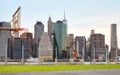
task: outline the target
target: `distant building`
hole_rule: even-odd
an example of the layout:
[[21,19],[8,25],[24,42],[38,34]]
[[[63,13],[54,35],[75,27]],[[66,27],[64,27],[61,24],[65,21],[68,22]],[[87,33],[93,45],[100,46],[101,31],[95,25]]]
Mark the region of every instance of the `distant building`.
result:
[[67,38],[67,58],[72,58],[73,46],[74,38],[74,34],[69,34]]
[[27,38],[31,39],[32,42],[33,36],[34,35],[30,32],[25,32],[21,34],[20,37],[23,38]]
[[[21,7],[18,7],[18,8],[12,16],[12,28],[20,28],[21,16]],[[19,37],[19,32],[12,32],[14,38],[15,37]]]
[[56,21],[58,22],[54,23],[54,29],[55,37],[57,42],[58,48],[58,58],[62,58],[62,51],[65,51],[67,47],[66,44],[67,32],[67,28],[66,27],[68,26],[61,21]]
[[47,32],[44,32],[41,36],[41,40],[39,44],[39,50],[38,48],[39,57],[40,59],[44,59],[48,60],[49,59],[53,59],[53,49],[52,44],[49,37]]
[[48,34],[51,41],[52,41],[52,39],[53,27],[51,17],[49,17],[48,22]]
[[77,36],[75,37],[76,47],[77,56],[78,58],[82,58],[83,47],[84,49],[84,55],[86,53],[85,49],[86,51],[86,40],[85,36]]
[[33,34],[30,32],[25,32],[21,34],[20,38],[24,38],[29,39],[30,49],[31,47],[30,51],[31,50],[30,52],[32,52],[31,56],[32,58],[34,54],[33,49],[34,48],[33,45]]
[[34,45],[35,43],[34,47],[35,45],[34,49],[34,53],[35,53],[34,57],[38,57],[38,51],[39,43],[41,38],[41,34],[42,35],[44,31],[44,27],[43,23],[38,21],[35,25],[34,28],[34,41],[35,41]]
[[[8,51],[8,39],[12,37],[11,34],[11,32],[6,30],[2,30],[2,32],[0,29],[0,59],[4,59],[6,55],[6,54]],[[0,22],[0,28],[11,28],[11,24],[8,22]]]
[[[32,55],[31,45],[30,42],[31,42],[29,38],[14,38],[14,40],[12,42],[12,50],[10,56],[11,59],[21,59],[22,57],[22,50],[24,53],[24,58],[26,59],[31,57]],[[23,50],[22,48],[23,45]]]
[[115,58],[116,56],[116,49],[118,51],[117,38],[117,24],[111,24],[111,42],[110,55],[111,58]]
[[94,34],[96,33],[90,35],[90,51],[89,49],[90,53],[90,57],[93,58],[94,58],[94,57],[98,59],[102,57],[105,58],[106,51],[105,42],[105,36],[102,34]]

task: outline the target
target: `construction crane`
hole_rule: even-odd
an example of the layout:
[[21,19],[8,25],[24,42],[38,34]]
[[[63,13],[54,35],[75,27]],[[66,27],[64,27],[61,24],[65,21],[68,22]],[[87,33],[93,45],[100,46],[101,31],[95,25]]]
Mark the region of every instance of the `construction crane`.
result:
[[0,31],[12,31],[17,32],[25,30],[28,30],[25,28],[10,28],[4,27],[0,27]]

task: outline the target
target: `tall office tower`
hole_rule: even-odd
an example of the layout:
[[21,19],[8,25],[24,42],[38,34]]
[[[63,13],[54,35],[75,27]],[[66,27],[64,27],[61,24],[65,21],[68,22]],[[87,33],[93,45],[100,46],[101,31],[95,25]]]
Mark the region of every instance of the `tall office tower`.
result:
[[40,59],[44,59],[48,60],[49,59],[53,59],[53,49],[52,44],[49,37],[47,32],[43,32],[43,34],[41,36],[41,41],[39,43],[39,50],[38,48],[39,57]]
[[93,33],[95,34],[91,34],[90,37],[90,51],[89,49],[91,58],[97,58],[97,59],[101,58],[105,58],[106,49],[105,44],[105,36],[101,34],[99,34]]
[[41,37],[42,33],[43,35],[44,29],[44,24],[43,26],[42,22],[37,22],[34,27],[34,39],[35,43],[34,47],[35,45],[34,52],[35,53],[34,57],[38,57],[38,50],[39,44]]
[[[11,32],[6,30],[1,30],[0,31],[0,59],[3,59],[3,61],[6,56],[7,51],[8,53],[7,49],[8,51],[7,47],[8,49],[8,38],[11,38]],[[11,26],[9,22],[0,22],[0,27],[1,29],[4,28],[11,28]]]
[[116,50],[118,50],[117,39],[117,24],[111,24],[111,49],[110,54],[111,58],[114,58],[116,55]]
[[51,17],[49,17],[48,22],[48,34],[51,41],[52,41],[52,36],[51,38],[53,31],[53,29]]
[[[21,15],[21,7],[19,7],[12,16],[12,28],[20,28]],[[19,32],[12,32],[13,37],[19,37]]]
[[[23,54],[22,55],[22,50],[24,53],[24,58],[26,59],[31,57],[32,56],[31,43],[30,39],[28,38],[14,38],[12,42],[12,50],[10,56],[10,58],[15,59],[21,59]],[[22,49],[22,47],[23,47],[23,48]]]
[[32,52],[31,57],[33,56],[33,34],[30,32],[25,32],[21,34],[20,37],[20,38],[24,38],[29,39],[30,49],[31,47],[30,51],[31,50],[30,52]]
[[74,35],[75,34],[69,34],[67,38],[67,56],[68,58],[72,58],[73,47]]
[[67,46],[66,45],[66,40],[67,34],[67,30],[66,26],[67,28],[66,24],[65,24],[61,21],[57,21],[54,25],[54,29],[55,37],[57,42],[58,48],[58,58],[62,58],[62,51],[65,51]]
[[85,36],[77,36],[75,37],[76,47],[77,57],[80,58],[82,58],[83,49],[84,47],[84,53],[86,53],[85,49],[86,51],[86,40]]

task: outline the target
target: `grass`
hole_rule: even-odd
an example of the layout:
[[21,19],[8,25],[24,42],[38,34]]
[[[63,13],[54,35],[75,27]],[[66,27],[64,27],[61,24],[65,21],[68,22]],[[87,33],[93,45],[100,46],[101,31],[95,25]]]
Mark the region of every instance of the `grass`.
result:
[[0,65],[0,72],[45,72],[54,71],[58,71],[73,70],[92,70],[96,69],[94,70],[99,69],[120,69],[120,65],[118,64],[110,64],[108,65],[40,65],[42,66],[38,65]]

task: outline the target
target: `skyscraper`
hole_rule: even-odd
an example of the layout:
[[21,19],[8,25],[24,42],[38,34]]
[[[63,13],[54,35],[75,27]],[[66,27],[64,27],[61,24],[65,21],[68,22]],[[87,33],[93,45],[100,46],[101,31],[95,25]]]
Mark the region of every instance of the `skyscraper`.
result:
[[[12,42],[12,51],[10,52],[11,54],[10,53],[10,58],[15,59],[21,59],[22,57],[22,50],[24,53],[24,58],[26,59],[31,57],[32,56],[31,43],[30,39],[28,38],[14,38]],[[22,49],[22,45],[24,48],[25,49]]]
[[93,29],[91,32],[92,34],[90,36],[90,54],[91,58],[95,58],[94,57],[96,58],[105,57],[106,48],[105,45],[105,36],[103,34],[93,33]]
[[34,54],[35,53],[34,57],[37,57],[38,55],[38,50],[39,44],[41,37],[41,36],[44,31],[44,26],[42,22],[37,22],[34,27],[34,34],[35,46],[34,44],[35,47],[34,52],[35,50]]
[[[82,58],[83,47],[84,49],[85,50],[86,50],[86,40],[85,36],[77,36],[75,37],[76,47],[77,57],[80,58]],[[86,51],[83,52],[85,53]]]
[[28,51],[32,53],[30,53],[32,57],[34,52],[33,51],[33,34],[30,32],[25,32],[21,34],[23,35],[20,36],[20,38],[27,38],[25,39],[30,41],[28,41],[29,43],[30,49],[29,47],[30,50]]
[[62,51],[66,50],[66,46],[67,48],[66,44],[67,32],[67,28],[66,27],[68,26],[61,21],[57,21],[54,25],[54,29],[55,37],[57,42],[58,48],[58,58],[62,58]]
[[[18,8],[12,16],[12,28],[20,28],[21,15],[21,7],[18,7]],[[19,37],[19,32],[13,32],[13,36],[15,37]]]
[[117,47],[118,49],[117,44],[117,25],[115,24],[111,24],[111,50],[114,50],[112,49],[116,50]]
[[53,30],[53,29],[51,17],[49,17],[48,22],[48,33],[50,40],[52,40],[52,36],[51,38]]
[[116,50],[118,50],[117,41],[117,24],[111,24],[111,46],[110,50],[111,48],[110,54],[111,58],[115,57],[116,55]]
[[74,34],[69,34],[67,38],[67,54],[68,58],[71,58],[72,57],[73,47],[74,38]]
[[[3,61],[6,56],[7,51],[8,49],[7,50],[8,46],[8,38],[11,38],[11,32],[9,31],[1,31],[0,29],[0,59],[3,59]],[[9,22],[0,22],[0,28],[11,28],[11,26]]]
[[44,31],[44,26],[42,22],[37,22],[34,27],[34,38],[36,43],[38,44],[40,40],[41,36]]

